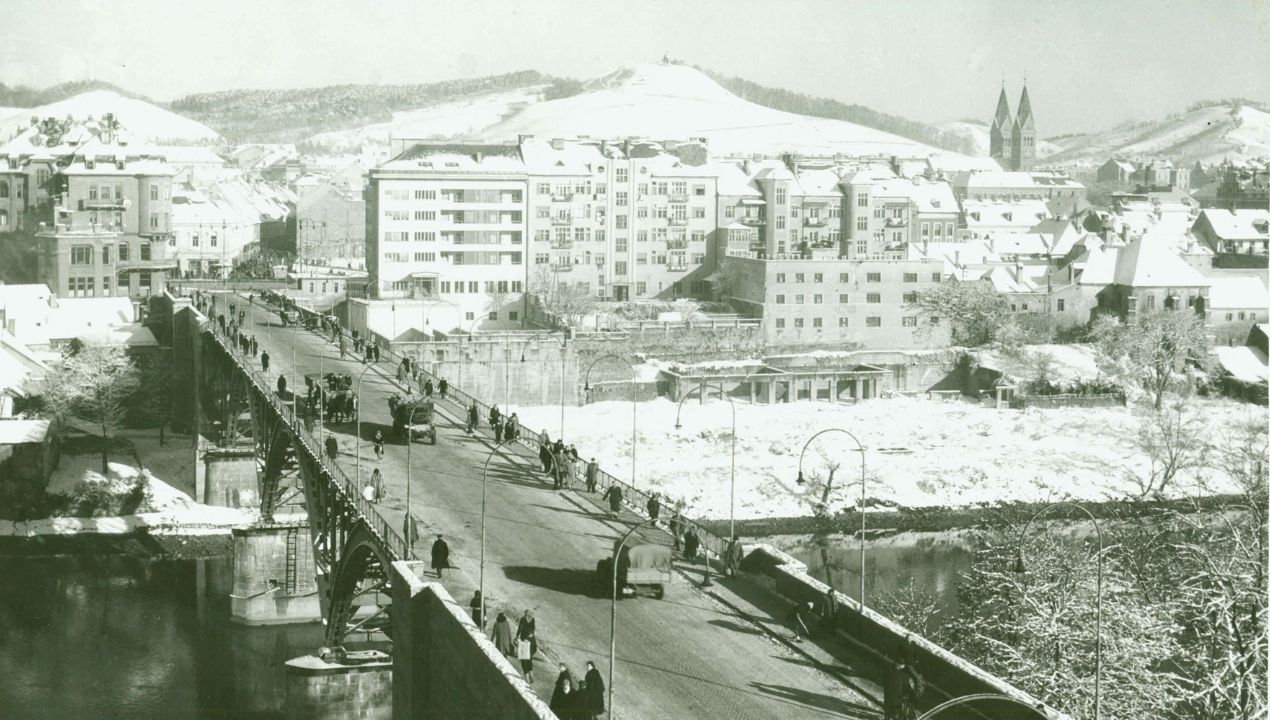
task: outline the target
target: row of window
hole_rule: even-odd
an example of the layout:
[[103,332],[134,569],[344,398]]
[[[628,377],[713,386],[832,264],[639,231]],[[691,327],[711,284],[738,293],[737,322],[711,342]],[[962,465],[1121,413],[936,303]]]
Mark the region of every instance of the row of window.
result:
[[[698,265],[704,264],[705,255],[701,253],[669,252],[671,253],[640,253],[636,255],[636,265],[647,265],[650,261],[654,264],[677,266]],[[534,265],[586,265],[605,266],[606,255],[597,253],[593,255],[589,252],[578,256],[563,253],[554,255],[547,253],[537,253],[534,257]],[[627,260],[614,260],[615,274],[626,275]]]
[[[783,294],[776,294],[774,300],[775,304],[793,304],[798,305],[807,304],[807,298],[811,297],[811,304],[824,304],[824,294],[813,294],[809,296],[804,294],[787,295]],[[865,302],[869,304],[879,304],[883,302],[881,293],[865,293]],[[914,292],[902,294],[902,303],[907,304],[917,303],[918,293]],[[841,293],[837,295],[839,304],[848,304],[850,300],[850,295],[846,293]]]
[[[518,252],[505,253],[491,252],[440,252],[439,257],[440,262],[447,262],[452,265],[522,265],[522,253]],[[438,254],[433,252],[408,253],[404,252],[383,253],[382,260],[385,263],[434,262],[438,260]],[[504,257],[508,258],[508,263],[503,262]]]
[[[481,281],[450,281],[444,280],[439,282],[439,293],[444,294],[476,294],[482,292]],[[499,293],[518,293],[523,292],[523,281],[515,281],[499,280],[497,281],[484,281],[484,292],[488,294]]]
[[[92,265],[94,258],[94,245],[76,245],[71,247],[70,258],[70,264],[74,266]],[[130,245],[121,242],[117,247],[117,262],[127,262],[130,258]],[[140,260],[145,261],[151,260],[152,252],[150,242],[141,242],[139,249]],[[103,245],[101,249],[101,264],[111,264],[111,248],[117,246]]]
[[[883,327],[881,316],[866,316],[865,321],[865,327]],[[901,320],[901,327],[916,327],[918,323],[917,316],[903,316]],[[792,318],[792,328],[806,328],[806,318]],[[775,329],[785,329],[787,325],[787,318],[775,318]],[[812,317],[810,327],[815,328],[823,328],[823,318]],[[848,317],[837,317],[838,327],[843,328],[850,327]],[[932,318],[932,325],[939,320]]]
[[[550,195],[558,197],[568,197],[576,194],[587,195],[604,195],[607,191],[606,183],[596,183],[592,192],[593,184],[588,180],[579,180],[572,183],[558,183],[540,182],[535,185],[537,195]],[[637,195],[641,197],[650,196],[686,196],[690,193],[687,181],[665,181],[655,180],[650,183],[639,183],[636,187]],[[694,184],[691,189],[694,196],[703,197],[707,196],[707,186],[703,184]],[[628,180],[625,168],[617,168],[616,182],[625,184]]]
[[[906,271],[903,275],[903,283],[914,283],[919,282],[919,273]],[[878,272],[866,272],[866,282],[877,283],[882,281],[882,274]],[[807,273],[799,272],[793,274],[793,283],[807,283]],[[811,282],[816,283],[825,282],[825,273],[811,273]],[[789,273],[776,273],[775,283],[784,283],[788,282]],[[850,274],[846,272],[840,272],[838,281],[842,283],[850,283]],[[931,282],[941,282],[941,273],[931,273]]]
[[[66,281],[66,297],[96,297],[99,290],[102,297],[107,297],[111,295],[112,283],[112,276],[107,275],[99,277],[69,277]],[[152,276],[150,272],[138,272],[140,287],[149,289],[152,285]],[[126,293],[129,282],[128,273],[118,273],[117,277],[118,289]]]

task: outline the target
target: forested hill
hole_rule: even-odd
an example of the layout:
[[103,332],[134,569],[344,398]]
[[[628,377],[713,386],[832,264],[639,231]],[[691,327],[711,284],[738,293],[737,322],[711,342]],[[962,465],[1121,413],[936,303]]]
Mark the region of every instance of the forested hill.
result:
[[520,71],[499,75],[422,84],[394,85],[338,85],[314,88],[275,90],[233,90],[195,94],[179,98],[169,105],[172,110],[215,128],[231,142],[279,142],[296,141],[320,132],[361,126],[388,121],[393,112],[415,109],[474,95],[534,85],[553,85],[557,80],[536,71]]
[[846,121],[891,133],[926,144],[957,152],[964,152],[966,144],[959,139],[948,135],[931,125],[876,111],[864,106],[844,103],[828,98],[812,96],[783,89],[765,86],[745,79],[725,75],[703,68],[696,68],[734,94],[748,101],[771,108],[802,115]]
[[0,107],[15,108],[34,108],[67,99],[95,90],[109,90],[125,96],[143,100],[148,100],[143,96],[129,92],[108,82],[92,80],[70,82],[44,88],[33,88],[20,85],[10,86],[0,82]]

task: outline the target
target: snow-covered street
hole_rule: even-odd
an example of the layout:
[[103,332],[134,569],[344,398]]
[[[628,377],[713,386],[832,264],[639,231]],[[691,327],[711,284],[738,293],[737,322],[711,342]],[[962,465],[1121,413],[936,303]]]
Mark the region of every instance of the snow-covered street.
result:
[[[1149,459],[1135,448],[1141,422],[1131,408],[995,410],[969,404],[896,397],[849,405],[805,402],[773,405],[737,403],[736,484],[737,519],[808,515],[814,500],[795,484],[801,447],[812,434],[829,427],[849,430],[865,445],[869,498],[911,507],[950,506],[1063,499],[1110,500],[1138,494],[1130,475],[1145,472]],[[720,519],[728,516],[731,414],[727,404],[716,399],[700,406],[694,397],[683,404],[680,430],[675,429],[676,404],[664,398],[640,404],[638,412],[637,483],[685,500],[690,515]],[[565,438],[586,458],[596,456],[603,468],[621,479],[630,478],[631,403],[604,402],[566,409]],[[818,439],[807,452],[805,471],[823,476],[827,461],[840,463],[830,504],[833,511],[858,503],[859,458],[849,437],[831,432]],[[1194,403],[1214,444],[1223,441],[1223,433],[1259,415],[1256,406],[1221,400],[1205,400]],[[560,414],[558,407],[515,408],[526,428],[559,434]],[[1189,475],[1179,482],[1179,489],[1191,481]]]

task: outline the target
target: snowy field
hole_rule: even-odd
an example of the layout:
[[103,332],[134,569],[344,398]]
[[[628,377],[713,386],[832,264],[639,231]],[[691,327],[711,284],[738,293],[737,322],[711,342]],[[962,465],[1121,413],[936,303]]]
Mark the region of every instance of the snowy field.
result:
[[[1140,422],[1130,408],[996,410],[969,404],[896,397],[843,406],[814,401],[766,406],[737,402],[736,481],[736,518],[755,518],[806,515],[817,500],[796,484],[800,449],[811,435],[831,426],[851,431],[865,447],[869,498],[908,507],[967,506],[983,503],[1069,499],[1096,501],[1136,495],[1132,474],[1144,472],[1149,461],[1135,446]],[[728,404],[715,400],[700,406],[694,396],[682,405],[682,430],[675,430],[675,404],[664,398],[641,404],[638,411],[637,484],[683,500],[694,516],[723,519],[728,516],[731,418]],[[566,410],[565,438],[586,458],[597,456],[603,469],[624,480],[630,477],[631,404],[614,400]],[[807,451],[805,471],[824,477],[827,462],[840,462],[829,506],[835,511],[858,503],[859,456],[851,440],[839,432],[822,435]],[[1265,415],[1252,405],[1214,400],[1196,403],[1215,444],[1223,439],[1222,430]],[[526,429],[547,429],[553,438],[559,433],[559,407],[516,408]]]

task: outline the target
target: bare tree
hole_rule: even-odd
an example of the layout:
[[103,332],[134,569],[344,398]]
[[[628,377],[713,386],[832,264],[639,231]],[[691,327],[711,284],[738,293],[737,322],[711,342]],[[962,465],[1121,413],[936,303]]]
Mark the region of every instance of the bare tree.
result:
[[77,419],[99,428],[102,438],[102,472],[107,474],[111,439],[121,430],[133,396],[140,386],[140,373],[122,347],[114,346],[86,345],[68,353],[55,363],[43,386],[42,395],[45,405],[51,413],[62,419]]
[[1186,372],[1188,362],[1206,368],[1209,361],[1209,344],[1202,316],[1186,308],[1164,310],[1143,314],[1126,324],[1107,314],[1096,320],[1091,332],[1096,344],[1100,367],[1114,380],[1126,388],[1138,387],[1152,397],[1154,410],[1160,411],[1165,394],[1171,391],[1188,392],[1191,388]]

